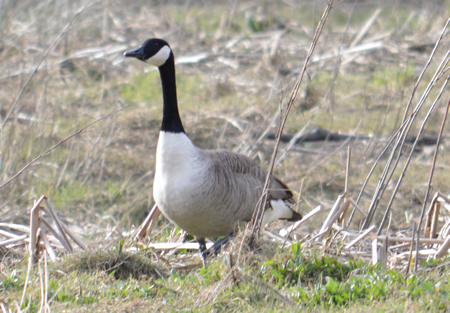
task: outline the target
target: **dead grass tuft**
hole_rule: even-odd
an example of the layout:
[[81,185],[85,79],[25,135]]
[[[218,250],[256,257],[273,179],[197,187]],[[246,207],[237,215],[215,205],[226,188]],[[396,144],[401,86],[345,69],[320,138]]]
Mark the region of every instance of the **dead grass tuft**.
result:
[[92,274],[102,272],[117,279],[126,280],[130,278],[141,279],[150,277],[156,279],[161,277],[161,272],[146,252],[135,252],[121,251],[117,248],[99,249],[82,252],[66,257],[58,266],[59,269],[66,272],[79,272]]

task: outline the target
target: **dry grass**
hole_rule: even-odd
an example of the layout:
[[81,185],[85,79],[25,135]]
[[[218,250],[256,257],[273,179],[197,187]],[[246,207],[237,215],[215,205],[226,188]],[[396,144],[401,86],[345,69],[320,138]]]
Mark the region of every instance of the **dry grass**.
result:
[[[81,13],[84,2],[55,1],[4,1],[1,13],[0,66],[0,184],[9,180],[31,161],[86,125],[120,108],[124,109],[88,128],[36,161],[19,176],[1,189],[0,222],[28,224],[28,212],[34,200],[44,194],[49,197],[63,220],[90,244],[106,251],[76,257],[67,263],[61,285],[69,295],[72,274],[87,268],[92,277],[82,273],[79,281],[99,287],[94,281],[121,263],[119,281],[132,275],[131,286],[145,274],[150,287],[161,275],[171,283],[157,282],[154,308],[164,307],[163,298],[174,294],[170,308],[175,308],[188,291],[166,291],[172,288],[198,288],[199,296],[186,302],[185,306],[202,309],[201,302],[217,294],[208,305],[218,311],[249,309],[259,300],[275,308],[274,302],[289,310],[289,299],[300,301],[283,287],[282,281],[265,274],[248,280],[248,276],[262,269],[265,260],[281,258],[284,254],[273,245],[247,252],[241,272],[228,272],[228,252],[212,261],[213,268],[207,272],[190,271],[199,263],[197,256],[183,253],[148,257],[151,253],[130,254],[109,249],[125,238],[125,246],[130,247],[129,236],[132,225],[139,224],[153,205],[151,194],[155,151],[162,108],[158,73],[135,62],[124,62],[122,52],[153,36],[164,37],[171,43],[178,61],[177,76],[180,111],[188,133],[196,145],[206,149],[227,148],[247,155],[267,167],[275,142],[259,137],[264,132],[276,133],[280,111],[285,105],[305,58],[323,8],[319,3],[283,1],[243,2],[194,1],[166,3],[160,2],[89,2]],[[355,199],[369,171],[390,137],[400,125],[416,79],[424,67],[445,22],[447,4],[407,5],[401,2],[380,7],[372,2],[356,5],[345,1],[335,4],[320,39],[299,96],[288,118],[285,132],[303,134],[318,128],[366,138],[339,142],[327,141],[280,145],[275,171],[302,200],[299,210],[305,214],[318,205],[329,208],[344,190],[347,145],[353,146],[348,192]],[[414,150],[408,170],[392,206],[391,229],[411,228],[422,208],[433,158],[433,146],[421,146]],[[431,190],[446,193],[450,183],[446,165],[448,140],[444,130]],[[24,273],[22,258],[0,247],[2,280],[14,270]],[[445,36],[429,69],[425,74],[412,102],[414,107],[449,46]],[[361,196],[360,205],[367,211],[386,160],[384,156]],[[180,232],[161,217],[151,240],[180,240]],[[437,135],[448,96],[447,90],[425,128],[425,135]],[[374,215],[374,224],[379,224],[401,170],[396,170]],[[292,234],[295,240],[301,239],[324,221],[326,210]],[[128,298],[122,309],[132,311],[149,304],[137,296]],[[58,310],[83,307],[83,301],[60,297]],[[431,93],[417,117],[421,122],[437,94],[438,86]],[[110,299],[103,307],[97,304],[91,307],[96,310],[114,308],[118,303]],[[190,64],[185,56],[204,56],[202,60]],[[169,266],[179,261],[178,275],[171,274]],[[356,215],[351,228],[360,228],[361,217]],[[93,299],[107,297],[106,292],[93,292]],[[420,124],[413,124],[411,134],[417,134]],[[414,299],[411,308],[422,308]],[[399,169],[405,164],[405,158],[400,158]],[[286,225],[274,224],[274,231]],[[245,304],[245,292],[252,300]]]

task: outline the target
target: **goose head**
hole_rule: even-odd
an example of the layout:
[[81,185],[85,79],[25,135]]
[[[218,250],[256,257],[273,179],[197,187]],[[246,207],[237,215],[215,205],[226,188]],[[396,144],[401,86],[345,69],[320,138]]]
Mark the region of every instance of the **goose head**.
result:
[[152,65],[159,67],[163,66],[171,56],[173,56],[171,48],[167,42],[161,39],[156,38],[152,38],[145,41],[141,46],[136,49],[125,52],[124,55],[126,57],[133,57],[137,59]]

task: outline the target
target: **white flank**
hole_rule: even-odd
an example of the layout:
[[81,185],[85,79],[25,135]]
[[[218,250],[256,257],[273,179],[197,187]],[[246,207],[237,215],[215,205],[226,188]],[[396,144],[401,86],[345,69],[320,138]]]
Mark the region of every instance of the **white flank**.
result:
[[170,56],[171,50],[169,46],[166,45],[160,49],[160,51],[150,58],[145,61],[150,64],[158,67],[164,64]]
[[286,204],[283,200],[272,200],[270,201],[271,205],[271,208],[268,208],[265,212],[263,218],[262,225],[263,227],[272,222],[279,219],[288,219],[292,217],[293,213],[293,211]]

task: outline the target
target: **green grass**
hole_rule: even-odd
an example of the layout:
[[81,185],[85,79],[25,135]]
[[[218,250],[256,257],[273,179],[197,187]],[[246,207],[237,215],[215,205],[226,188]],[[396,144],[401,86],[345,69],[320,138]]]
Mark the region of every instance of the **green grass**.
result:
[[[124,58],[119,53],[101,58],[90,56],[59,64],[73,53],[82,49],[127,44],[131,49],[150,36],[166,36],[178,57],[207,51],[211,57],[197,64],[177,65],[177,82],[180,111],[187,132],[197,146],[209,149],[226,148],[247,153],[262,166],[268,166],[274,143],[267,140],[255,145],[257,135],[264,131],[289,96],[323,9],[318,3],[238,2],[232,16],[231,3],[190,1],[186,4],[95,3],[77,19],[51,52],[26,89],[10,120],[5,124],[0,140],[0,180],[7,180],[34,158],[82,127],[115,109],[129,105],[125,110],[91,127],[42,158],[1,191],[0,221],[28,224],[28,211],[34,200],[43,195],[48,196],[61,217],[88,242],[96,242],[96,248],[48,264],[48,298],[55,296],[50,306],[53,311],[130,311],[242,312],[248,311],[281,312],[306,311],[367,312],[442,311],[450,309],[448,259],[421,264],[419,273],[409,275],[338,256],[340,251],[325,253],[296,244],[285,251],[265,241],[253,250],[244,252],[240,266],[233,274],[228,263],[237,259],[235,246],[208,262],[208,269],[201,269],[199,255],[183,250],[171,256],[150,250],[126,251],[132,246],[127,236],[133,225],[139,225],[154,203],[152,197],[154,157],[162,111],[162,97],[158,70],[149,70],[144,63]],[[349,191],[354,200],[386,139],[398,126],[413,86],[430,53],[407,50],[408,45],[433,42],[442,28],[448,7],[447,3],[436,10],[400,5],[384,8],[361,43],[387,33],[385,49],[361,52],[355,60],[343,65],[335,78],[335,59],[310,65],[300,93],[309,85],[307,100],[298,98],[290,114],[285,131],[295,133],[310,121],[306,131],[321,127],[337,133],[379,137],[373,142],[358,142],[353,145]],[[82,3],[49,2],[17,4],[6,0],[1,22],[0,65],[2,77],[36,63]],[[300,211],[304,214],[319,204],[328,209],[344,189],[347,146],[320,142],[297,146],[313,153],[291,150],[275,169],[275,174],[287,183],[298,197],[301,189]],[[394,203],[392,227],[407,228],[405,213],[419,216],[432,159],[430,146],[416,152]],[[339,2],[333,9],[316,50],[317,55],[335,51],[342,44],[347,48],[379,6],[369,4],[355,7],[352,16],[349,5]],[[13,310],[21,298],[27,270],[27,255],[1,248],[0,301]],[[2,120],[30,73],[25,72],[20,75],[0,80],[0,113]],[[444,140],[433,182],[433,191],[447,192],[450,181],[445,162],[449,153]],[[39,311],[41,286],[38,268],[34,267],[23,306],[34,312]],[[160,217],[150,240],[157,242],[182,238],[181,230]],[[387,157],[374,171],[360,204],[366,210]],[[412,105],[416,104],[445,50],[442,46],[420,85]],[[427,126],[427,134],[436,134],[444,111],[442,104]],[[276,34],[283,30],[276,62],[268,56]],[[323,222],[324,213],[308,223],[308,234]],[[384,208],[393,189],[390,184],[381,201]],[[219,57],[235,61],[239,68],[230,67]],[[170,268],[176,262],[188,265],[186,269]],[[18,113],[28,114],[30,120],[19,120]],[[375,223],[381,219],[381,208],[376,214]],[[305,110],[302,101],[312,105]],[[427,103],[438,93],[434,90]],[[355,227],[361,217],[356,215]]]
[[[417,310],[441,311],[450,309],[450,294],[449,275],[446,267],[433,269],[443,261],[422,264],[423,270],[416,274],[407,276],[396,271],[377,266],[368,265],[359,260],[349,260],[343,263],[336,258],[319,252],[305,253],[299,244],[295,244],[287,251],[279,251],[264,260],[261,255],[251,254],[233,275],[225,261],[227,257],[220,257],[210,260],[208,269],[180,270],[169,270],[153,257],[151,253],[121,252],[119,246],[104,250],[85,252],[67,258],[61,262],[50,264],[48,278],[48,298],[55,296],[53,306],[59,310],[75,310],[79,308],[97,311],[109,309],[122,310],[132,303],[146,306],[148,310],[164,309],[172,311],[181,306],[193,311],[205,312],[213,310],[224,311],[278,310],[288,311],[293,310],[329,311],[356,310],[366,307],[372,312],[389,308],[400,311],[410,308]],[[19,298],[25,277],[26,265],[25,261],[0,280],[0,291],[10,299]],[[27,299],[31,299],[30,311],[35,311],[40,304],[39,277],[34,269],[28,289]]]

